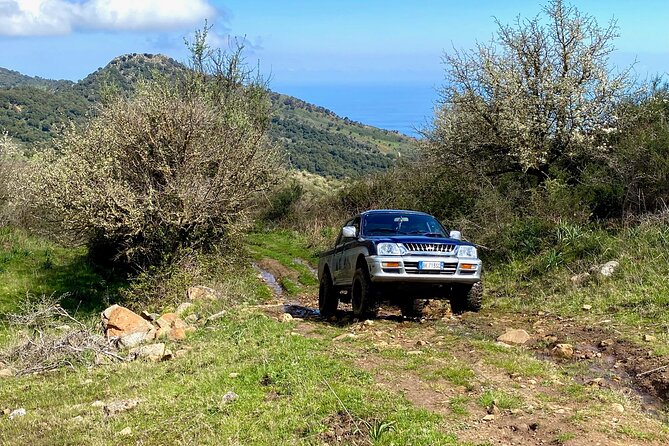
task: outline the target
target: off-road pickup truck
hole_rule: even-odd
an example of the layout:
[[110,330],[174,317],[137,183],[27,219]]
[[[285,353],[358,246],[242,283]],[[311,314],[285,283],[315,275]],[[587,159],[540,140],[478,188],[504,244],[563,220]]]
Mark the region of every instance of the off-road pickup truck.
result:
[[479,259],[475,245],[462,240],[458,231],[447,232],[437,219],[427,213],[399,210],[369,210],[349,219],[341,230],[332,250],[323,253],[320,257],[318,271],[319,283],[319,308],[322,316],[329,317],[335,313],[340,301],[351,302],[355,317],[362,318],[373,316],[380,302],[388,302],[399,306],[405,317],[421,317],[427,299],[449,299],[453,313],[479,310],[482,302],[482,263]]

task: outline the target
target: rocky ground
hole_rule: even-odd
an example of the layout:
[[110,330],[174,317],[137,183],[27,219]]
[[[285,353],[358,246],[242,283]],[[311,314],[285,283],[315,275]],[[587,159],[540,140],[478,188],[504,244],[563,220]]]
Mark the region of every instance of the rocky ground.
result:
[[[347,357],[357,366],[372,373],[378,387],[401,393],[416,406],[443,416],[449,431],[457,436],[458,440],[469,444],[518,445],[564,444],[569,445],[604,445],[667,444],[669,437],[667,426],[666,403],[669,399],[669,371],[661,358],[654,355],[650,347],[644,348],[643,342],[652,342],[653,336],[642,336],[642,343],[636,344],[622,338],[616,326],[609,319],[591,323],[579,318],[567,319],[543,312],[532,314],[496,314],[490,310],[456,316],[451,314],[446,302],[431,302],[423,320],[406,320],[393,307],[382,307],[376,319],[361,321],[354,319],[349,306],[341,304],[337,316],[326,321],[319,317],[316,293],[304,293],[288,298],[278,295],[276,303],[263,307],[264,312],[285,322],[293,323],[295,334],[325,340],[334,355]],[[282,273],[277,268],[270,273],[263,269],[263,277]],[[332,426],[332,432],[345,432],[347,428]]]

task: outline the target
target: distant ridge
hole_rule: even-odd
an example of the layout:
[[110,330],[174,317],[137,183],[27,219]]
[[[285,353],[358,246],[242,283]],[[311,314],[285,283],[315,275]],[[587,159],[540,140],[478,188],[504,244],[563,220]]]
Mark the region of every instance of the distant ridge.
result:
[[[338,116],[329,110],[293,97],[273,92],[269,95],[273,106],[273,115],[269,135],[285,154],[286,161],[291,167],[325,176],[341,178],[387,169],[401,156],[412,155],[415,140],[404,135],[355,122]],[[0,68],[0,131],[7,131],[12,137],[26,144],[48,142],[54,135],[54,131],[71,121],[85,120],[92,106],[99,100],[103,85],[111,85],[123,92],[131,92],[139,79],[151,79],[156,73],[166,77],[177,76],[188,68],[175,60],[160,54],[134,54],[120,55],[79,82],[45,79],[27,76],[15,71]]]

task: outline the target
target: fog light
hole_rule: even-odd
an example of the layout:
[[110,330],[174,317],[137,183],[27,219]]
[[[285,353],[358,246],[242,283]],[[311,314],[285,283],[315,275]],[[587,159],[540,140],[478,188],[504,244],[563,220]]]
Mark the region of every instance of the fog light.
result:
[[460,269],[463,270],[475,270],[477,269],[477,265],[475,264],[470,264],[464,263],[460,265]]
[[400,262],[382,262],[382,267],[385,268],[400,268]]

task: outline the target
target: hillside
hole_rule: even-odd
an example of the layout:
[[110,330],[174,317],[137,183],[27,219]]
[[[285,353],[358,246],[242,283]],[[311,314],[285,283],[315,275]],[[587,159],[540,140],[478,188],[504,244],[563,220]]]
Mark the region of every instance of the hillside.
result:
[[[176,61],[163,55],[141,54],[131,54],[117,57],[104,67],[97,70],[76,83],[29,77],[14,71],[0,69],[0,131],[5,131],[18,140],[29,144],[47,141],[53,137],[55,130],[73,120],[82,120],[99,99],[102,90],[111,87],[122,92],[130,92],[140,79],[151,79],[157,76],[174,77],[185,70],[184,66]],[[274,113],[269,134],[272,139],[283,150],[287,162],[291,167],[322,175],[340,178],[386,169],[400,156],[411,155],[413,139],[398,133],[367,126],[338,116],[329,110],[286,95],[273,92],[270,96],[273,104]]]

